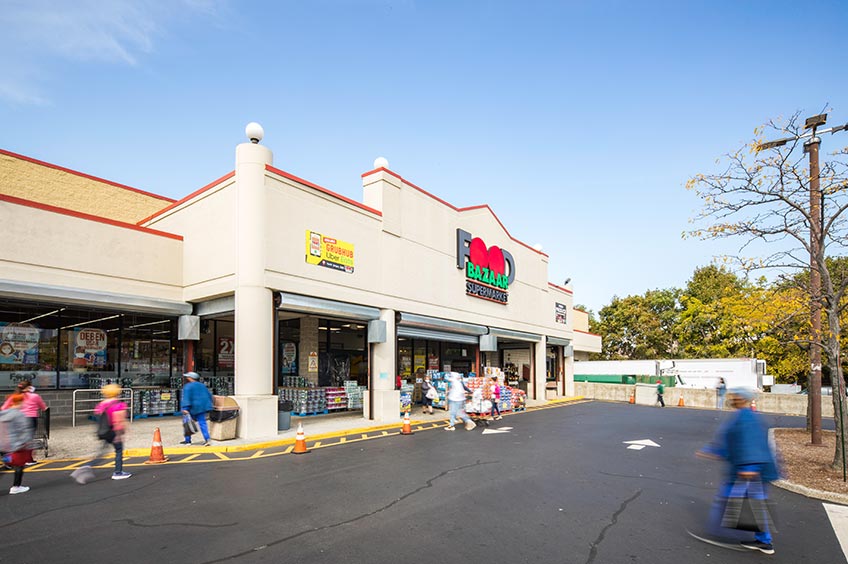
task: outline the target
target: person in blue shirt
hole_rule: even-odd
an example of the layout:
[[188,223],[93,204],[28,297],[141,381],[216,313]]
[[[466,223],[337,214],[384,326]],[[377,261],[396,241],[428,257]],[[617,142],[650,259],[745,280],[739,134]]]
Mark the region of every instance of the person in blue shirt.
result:
[[[181,407],[182,413],[189,416],[196,421],[204,439],[204,446],[210,446],[210,437],[207,422],[207,414],[212,408],[213,404],[211,392],[203,383],[199,382],[199,375],[194,372],[188,372],[183,375],[187,382],[182,390]],[[185,440],[180,442],[180,444],[191,444],[191,435],[186,435]]]
[[[751,410],[751,404],[755,397],[754,390],[739,388],[728,392],[729,397],[728,405],[736,410],[719,428],[712,442],[698,451],[697,455],[704,458],[723,459],[727,463],[724,476],[711,511],[710,519],[711,527],[714,533],[720,532],[720,524],[727,499],[740,488],[752,499],[767,501],[766,483],[779,479],[779,470],[774,453],[769,443],[768,430],[760,415]],[[754,540],[740,542],[743,547],[767,554],[774,554],[768,516],[762,514],[761,519],[766,525],[764,531],[756,533]]]

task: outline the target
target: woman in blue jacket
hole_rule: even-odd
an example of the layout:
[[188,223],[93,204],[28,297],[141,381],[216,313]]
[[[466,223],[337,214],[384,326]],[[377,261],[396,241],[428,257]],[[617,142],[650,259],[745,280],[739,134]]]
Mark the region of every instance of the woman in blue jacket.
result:
[[[183,414],[188,415],[197,422],[199,428],[204,439],[204,446],[210,446],[210,438],[208,428],[206,415],[212,408],[212,395],[208,388],[203,384],[199,382],[199,375],[194,372],[190,372],[183,375],[187,381],[182,391],[181,408]],[[185,440],[180,442],[180,444],[191,444],[191,435],[186,435]]]

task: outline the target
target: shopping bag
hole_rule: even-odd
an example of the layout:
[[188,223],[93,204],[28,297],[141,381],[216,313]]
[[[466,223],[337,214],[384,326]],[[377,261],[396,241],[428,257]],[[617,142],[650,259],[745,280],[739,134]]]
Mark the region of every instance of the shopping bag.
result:
[[194,434],[198,432],[197,422],[192,418],[188,415],[183,415],[183,422],[184,436],[189,436]]
[[760,481],[737,481],[732,487],[726,502],[722,520],[722,527],[745,531],[760,532],[771,530],[771,518]]
[[431,386],[427,391],[425,395],[429,399],[433,400],[437,398],[438,394],[435,388]]

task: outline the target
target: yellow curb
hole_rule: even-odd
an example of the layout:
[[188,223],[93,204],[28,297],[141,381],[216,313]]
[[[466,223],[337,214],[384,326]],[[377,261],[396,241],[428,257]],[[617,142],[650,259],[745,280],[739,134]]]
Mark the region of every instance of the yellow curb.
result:
[[[271,441],[229,446],[225,445],[219,446],[214,445],[207,447],[198,446],[168,447],[167,451],[174,455],[184,454],[225,453],[240,452],[292,445],[297,441],[295,437]],[[310,441],[323,440],[357,434],[365,434],[369,432],[382,431],[388,429],[398,428],[402,426],[402,421],[398,423],[336,431],[312,436],[307,435],[306,440]],[[128,457],[137,456],[146,456],[150,453],[148,448],[125,449],[124,455]],[[411,424],[420,424],[426,422],[422,420],[410,421]]]

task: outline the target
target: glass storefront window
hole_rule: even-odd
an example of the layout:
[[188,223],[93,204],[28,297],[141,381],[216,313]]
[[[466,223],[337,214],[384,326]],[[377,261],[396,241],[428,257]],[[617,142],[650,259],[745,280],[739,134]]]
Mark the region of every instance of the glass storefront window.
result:
[[37,388],[55,388],[58,357],[58,328],[56,316],[60,310],[47,306],[38,306],[26,307],[12,303],[0,302],[0,367],[0,390],[13,390],[21,380],[29,380]]
[[412,372],[412,357],[413,345],[412,340],[404,338],[398,338],[397,347],[397,363],[399,375],[403,378],[408,378]]
[[109,383],[118,383],[118,345],[120,341],[121,315],[103,312],[66,309],[60,313],[59,380],[59,389],[86,388],[97,388]]
[[0,390],[13,390],[19,381],[30,380],[36,388],[53,389],[97,388],[110,382],[123,385],[168,385],[173,366],[182,369],[182,344],[176,340],[176,319],[104,310],[80,308],[0,299]]

